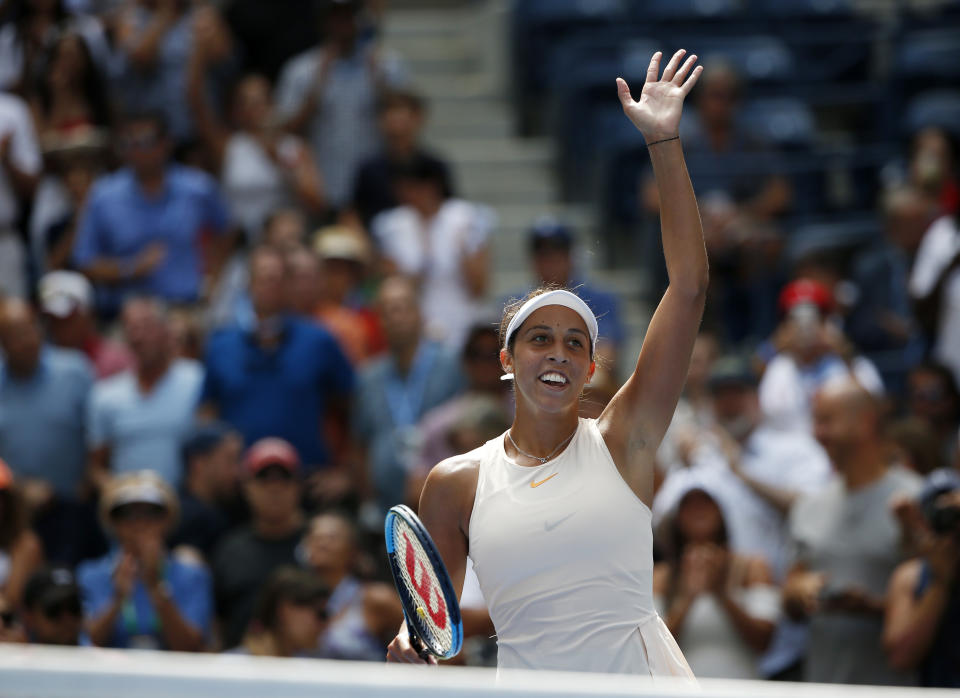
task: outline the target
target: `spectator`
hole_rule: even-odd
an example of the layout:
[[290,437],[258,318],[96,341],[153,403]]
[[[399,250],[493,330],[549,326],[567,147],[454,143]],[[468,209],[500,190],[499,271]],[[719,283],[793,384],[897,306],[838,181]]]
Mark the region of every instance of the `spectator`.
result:
[[395,195],[391,175],[394,168],[417,160],[429,161],[441,174],[442,187],[444,199],[452,197],[454,192],[450,170],[446,162],[423,148],[420,138],[426,115],[426,107],[422,98],[414,92],[403,90],[394,90],[383,94],[378,101],[378,124],[383,144],[380,152],[367,160],[360,166],[353,188],[353,208],[363,229],[368,229],[373,218],[378,214],[399,205]]
[[[722,334],[720,340],[734,344],[767,336],[776,322],[775,290],[779,282],[779,261],[783,241],[778,221],[790,209],[793,196],[790,181],[780,174],[779,157],[772,145],[743,121],[741,109],[744,87],[741,76],[732,66],[719,60],[707,61],[697,92],[696,107],[682,123],[680,131],[692,179],[696,185],[706,244],[711,260],[711,290],[704,325]],[[659,216],[659,197],[651,172],[642,182],[641,193],[642,208]]]
[[0,597],[6,600],[15,608],[20,602],[29,576],[43,563],[43,551],[39,538],[28,526],[29,517],[20,494],[15,487],[13,474],[5,462],[0,459]]
[[113,121],[105,80],[100,67],[95,63],[89,45],[79,33],[68,32],[59,36],[52,45],[46,58],[46,64],[37,84],[36,94],[31,104],[38,132],[45,144],[49,138],[67,136],[85,128],[109,128]]
[[226,424],[214,422],[195,426],[182,447],[184,475],[179,494],[180,510],[179,525],[170,539],[171,546],[185,545],[194,548],[207,560],[211,559],[217,544],[239,518],[237,509],[238,481],[242,451],[242,438]]
[[395,590],[391,585],[375,582],[362,582],[356,577],[357,559],[360,552],[359,532],[353,520],[341,513],[327,512],[314,517],[310,522],[302,546],[306,564],[325,587],[332,590],[325,609],[330,620],[320,639],[319,646],[322,656],[336,659],[382,661],[386,655],[386,648],[403,619],[403,613]]
[[369,362],[360,374],[355,402],[353,429],[355,440],[365,448],[372,487],[377,503],[384,513],[392,505],[405,500],[407,468],[416,448],[416,425],[427,411],[452,397],[461,386],[457,359],[439,344],[424,337],[424,323],[419,310],[414,282],[404,277],[390,277],[383,282],[379,290],[378,306],[389,352],[383,357]]
[[328,3],[322,19],[321,43],[289,60],[282,69],[277,90],[277,104],[286,128],[293,132],[304,132],[313,150],[326,184],[328,200],[336,210],[348,205],[356,172],[361,162],[376,151],[378,140],[376,126],[376,101],[378,93],[385,88],[398,86],[403,80],[403,71],[396,58],[384,55],[373,46],[358,41],[360,0],[336,0]]
[[913,367],[907,376],[906,407],[908,415],[917,417],[927,423],[934,433],[934,441],[944,464],[952,463],[958,452],[956,437],[957,429],[960,424],[960,394],[953,373],[944,365],[932,362],[923,362]]
[[0,458],[4,458],[18,477],[19,485],[49,555],[53,560],[74,562],[85,546],[83,527],[78,524],[77,502],[84,479],[86,461],[84,444],[85,408],[93,382],[93,374],[87,360],[78,352],[44,346],[39,322],[33,310],[21,300],[7,300],[0,316],[0,345],[5,356],[0,364]]
[[323,424],[328,414],[347,408],[343,405],[353,386],[353,371],[333,337],[325,329],[287,314],[287,266],[282,252],[262,245],[252,252],[249,260],[250,294],[256,318],[253,327],[230,327],[219,330],[209,339],[206,356],[207,374],[203,392],[203,413],[207,416],[217,416],[230,424],[242,434],[247,444],[267,436],[279,436],[291,442],[302,460],[308,475],[339,464],[333,463],[324,437],[318,426]]
[[873,364],[861,357],[853,356],[844,336],[828,318],[834,307],[833,295],[827,287],[819,282],[807,279],[800,279],[785,286],[778,301],[784,317],[772,340],[778,351],[767,366],[759,387],[760,405],[772,425],[780,429],[811,432],[810,401],[817,389],[833,378],[852,376],[874,394],[883,394],[882,381]]
[[910,159],[906,181],[917,188],[945,214],[956,214],[960,209],[960,189],[955,168],[957,154],[954,142],[946,130],[936,126],[929,126],[914,134],[910,146]]
[[830,465],[823,450],[809,434],[774,429],[761,413],[757,391],[757,378],[746,358],[731,355],[717,360],[710,374],[709,385],[715,422],[709,430],[699,429],[697,443],[688,455],[689,469],[676,469],[668,475],[655,499],[654,510],[659,518],[676,506],[677,498],[688,489],[690,480],[708,482],[724,500],[727,510],[725,518],[732,551],[763,560],[777,581],[782,580],[788,564],[790,543],[785,520],[798,496],[818,492],[830,479]]
[[712,427],[714,423],[713,402],[709,384],[709,378],[714,364],[719,356],[719,347],[715,334],[702,330],[695,341],[692,353],[686,382],[671,423],[665,435],[657,454],[658,468],[656,472],[658,476],[689,465],[687,461],[702,429]]
[[379,246],[388,270],[417,278],[420,284],[422,312],[427,324],[428,335],[458,349],[462,346],[467,330],[485,314],[482,301],[489,279],[489,237],[494,225],[494,215],[490,209],[459,199],[445,198],[443,187],[444,171],[428,160],[419,159],[394,168],[393,180],[400,206],[382,213],[372,221],[372,233]]
[[173,302],[192,302],[201,296],[205,272],[217,267],[212,252],[205,261],[201,253],[209,235],[220,236],[225,232],[227,213],[214,180],[196,169],[169,163],[170,145],[163,116],[157,112],[129,115],[121,130],[121,142],[128,166],[98,180],[94,185],[78,228],[73,262],[101,289],[101,311],[115,313],[124,298],[134,293],[148,293]]
[[420,445],[417,456],[408,474],[407,501],[417,503],[423,483],[433,466],[449,457],[466,451],[456,450],[450,439],[451,431],[474,404],[477,397],[490,397],[506,417],[513,414],[514,409],[512,392],[508,383],[499,379],[503,372],[499,356],[501,347],[497,330],[492,324],[476,324],[468,334],[461,360],[462,370],[467,382],[465,392],[442,403],[425,414],[418,425]]
[[667,556],[654,567],[654,593],[669,628],[676,638],[688,662],[698,677],[758,679],[756,664],[758,656],[769,644],[779,612],[779,592],[773,584],[769,568],[761,558],[732,553],[723,510],[718,499],[701,486],[691,483],[665,525]]
[[70,569],[62,567],[42,569],[34,573],[28,581],[24,592],[23,605],[24,624],[30,642],[40,644],[70,646],[89,644],[89,640],[83,633],[83,615],[80,590]]
[[945,465],[943,454],[935,433],[929,423],[918,417],[905,417],[889,424],[885,432],[885,440],[889,443],[891,450],[891,462],[898,463],[920,475],[925,476]]
[[239,644],[255,610],[257,598],[265,582],[278,567],[296,564],[296,549],[305,529],[305,517],[300,505],[302,491],[300,459],[292,445],[280,439],[268,438],[256,442],[246,453],[243,468],[243,491],[251,512],[251,523],[237,528],[221,541],[214,554],[212,565],[216,587],[217,610],[221,621],[222,643],[224,648],[231,648]]
[[931,357],[949,367],[954,374],[956,382],[960,382],[960,213],[938,218],[925,233],[921,242],[910,274],[909,291],[916,304],[917,316],[932,348]]
[[328,613],[325,609],[330,592],[317,577],[295,567],[285,566],[279,568],[269,577],[259,595],[256,608],[242,645],[236,649],[237,653],[261,656],[310,658],[319,656],[318,641],[327,626]]
[[15,0],[4,7],[9,10],[12,21],[6,22],[0,31],[0,91],[28,93],[40,75],[49,69],[49,65],[45,59],[61,35],[74,34],[82,37],[90,54],[94,56],[101,70],[106,69],[109,61],[109,47],[101,24],[94,16],[70,14],[64,0]]
[[[204,3],[193,6],[186,0],[139,0],[129,4],[119,13],[115,38],[120,58],[121,73],[118,92],[125,108],[157,110],[164,114],[174,141],[179,144],[186,142],[195,133],[189,110],[185,108],[188,64],[191,53],[196,45],[202,43],[211,63],[225,68],[232,56],[233,48],[229,31],[213,5]],[[211,76],[222,79],[223,71],[219,71]]]
[[859,254],[852,260],[850,278],[856,288],[856,300],[845,322],[845,331],[855,345],[877,364],[887,386],[893,390],[902,388],[908,366],[917,360],[921,347],[921,337],[915,320],[907,286],[910,268],[924,233],[932,221],[935,211],[917,190],[899,189],[886,194],[884,202],[885,237]]
[[[288,306],[291,313],[302,318],[312,319],[314,310],[319,300],[321,280],[320,260],[313,250],[304,246],[300,246],[286,253],[286,263],[288,270]],[[343,351],[344,348],[338,338],[334,335]]]
[[197,42],[193,47],[189,65],[188,96],[198,134],[210,157],[213,171],[218,173],[234,221],[244,232],[247,240],[257,242],[264,223],[270,213],[282,206],[295,202],[299,204],[315,218],[323,217],[327,206],[321,177],[307,144],[296,135],[276,132],[270,82],[263,75],[247,74],[240,78],[231,90],[229,124],[223,123],[208,101],[205,86],[210,67],[207,42]]
[[21,236],[17,228],[22,213],[34,195],[42,165],[37,138],[27,105],[17,96],[0,92],[0,294],[22,297],[27,296],[26,255]]
[[106,169],[107,159],[108,133],[103,130],[82,126],[62,135],[55,134],[44,140],[44,153],[47,163],[47,169],[37,188],[29,222],[30,251],[32,267],[40,273],[52,270],[65,269],[70,266],[79,220],[94,182]]
[[356,366],[384,349],[382,333],[376,313],[369,307],[361,296],[360,287],[370,262],[370,246],[363,237],[345,226],[331,226],[317,231],[314,238],[314,249],[321,261],[318,302],[314,306],[313,317],[337,338],[351,362]]
[[99,380],[132,368],[134,359],[130,352],[123,344],[103,337],[97,331],[93,315],[94,293],[89,281],[82,275],[76,272],[60,270],[46,274],[40,281],[38,288],[41,304],[52,344],[61,348],[82,352],[89,360]]
[[960,557],[960,477],[955,470],[942,470],[931,473],[918,501],[924,516],[924,552],[920,557],[903,563],[894,571],[887,594],[885,623],[883,639],[890,665],[902,671],[919,669],[921,687],[960,688],[960,587],[957,583]]
[[98,489],[110,474],[144,470],[156,472],[172,487],[178,486],[182,476],[180,446],[190,429],[204,379],[203,367],[195,361],[175,358],[167,310],[159,300],[147,298],[132,298],[124,304],[121,319],[126,340],[135,358],[135,368],[98,383],[91,393],[88,420],[91,480]]
[[[582,282],[575,274],[573,256],[574,235],[572,230],[565,224],[549,216],[542,216],[534,222],[528,232],[529,247],[536,280],[534,288],[549,285],[567,288],[575,288],[578,295],[585,300],[597,317],[599,325],[599,337],[597,349],[601,364],[615,373],[617,352],[625,340],[625,333],[621,317],[619,301],[615,295],[595,285]],[[517,295],[523,297],[526,292]]]
[[806,681],[884,685],[915,685],[915,677],[888,664],[881,644],[883,597],[893,570],[903,559],[898,525],[887,505],[894,493],[914,494],[920,487],[920,477],[898,466],[887,466],[880,437],[880,412],[873,396],[849,379],[838,379],[821,388],[814,401],[814,432],[829,456],[839,477],[820,492],[799,498],[790,512],[790,531],[797,555],[784,587],[784,609],[795,619],[809,618],[810,634],[803,675]]
[[106,557],[81,563],[77,571],[77,581],[82,590],[89,637],[94,645],[106,647],[198,651],[205,647],[209,639],[212,617],[211,581],[208,571],[202,565],[170,555],[165,546],[165,538],[176,521],[178,510],[176,496],[168,485],[153,471],[127,472],[105,483],[100,502],[101,524],[117,544]]

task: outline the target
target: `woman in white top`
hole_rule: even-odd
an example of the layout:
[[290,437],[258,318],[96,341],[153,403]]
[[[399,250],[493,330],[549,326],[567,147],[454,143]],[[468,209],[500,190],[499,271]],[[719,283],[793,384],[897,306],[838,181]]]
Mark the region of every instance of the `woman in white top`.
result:
[[[561,290],[538,294],[505,316],[501,364],[515,382],[516,410],[512,429],[473,452],[441,462],[429,475],[421,495],[420,515],[437,545],[459,591],[468,554],[472,561],[498,635],[498,666],[691,677],[690,669],[653,605],[651,504],[655,454],[680,396],[704,304],[709,275],[697,204],[677,135],[683,101],[701,73],[692,55],[681,65],[684,51],[675,53],[658,81],[661,53],[652,56],[640,101],[633,101],[626,82],[617,80],[623,110],[646,138],[661,198],[662,237],[670,283],[651,321],[634,372],[596,420],[578,418],[579,395],[595,371],[596,318],[576,295]],[[387,651],[389,660],[416,663],[422,661],[412,649],[403,626]]]
[[762,558],[735,554],[730,550],[728,532],[720,494],[714,494],[706,483],[691,479],[663,528],[666,558],[654,566],[653,590],[658,608],[663,610],[665,622],[677,640],[688,662],[698,677],[760,679],[756,663],[769,644],[780,609],[780,592],[773,584],[770,569]]
[[276,126],[270,84],[266,77],[256,74],[246,74],[233,86],[230,103],[230,120],[233,128],[221,122],[207,101],[205,82],[210,62],[205,50],[206,41],[197,40],[189,63],[188,84],[188,99],[198,134],[217,171],[235,223],[242,229],[249,243],[261,240],[261,231],[268,217],[282,207],[296,203],[315,219],[327,213],[328,207],[321,175],[305,142],[295,135],[280,132]]

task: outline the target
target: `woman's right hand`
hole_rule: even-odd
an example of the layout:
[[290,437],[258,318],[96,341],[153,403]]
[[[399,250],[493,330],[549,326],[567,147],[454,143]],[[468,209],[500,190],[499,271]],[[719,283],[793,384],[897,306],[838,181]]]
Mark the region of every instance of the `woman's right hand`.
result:
[[428,655],[427,660],[424,660],[413,647],[410,642],[410,639],[405,620],[401,625],[397,634],[388,646],[387,662],[401,663],[424,664],[437,665],[437,660],[432,655]]

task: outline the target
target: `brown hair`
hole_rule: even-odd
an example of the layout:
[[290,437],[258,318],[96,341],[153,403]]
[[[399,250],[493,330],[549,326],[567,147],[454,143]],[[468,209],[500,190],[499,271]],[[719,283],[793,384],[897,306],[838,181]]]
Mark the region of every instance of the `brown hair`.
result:
[[[530,300],[551,291],[562,290],[578,295],[575,289],[562,284],[545,284],[533,290],[522,298],[511,299],[505,306],[504,313],[499,326],[498,335],[501,346],[505,346],[512,355],[514,349],[516,332],[511,337],[507,338],[506,333],[510,323],[525,303]],[[591,341],[590,352],[590,359],[594,361],[594,347]]]

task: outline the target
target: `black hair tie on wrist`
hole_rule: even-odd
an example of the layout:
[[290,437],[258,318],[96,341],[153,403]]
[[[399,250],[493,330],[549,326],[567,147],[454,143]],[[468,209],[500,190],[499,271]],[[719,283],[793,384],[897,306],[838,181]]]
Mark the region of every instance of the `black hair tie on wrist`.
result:
[[646,144],[646,147],[649,148],[654,145],[662,143],[679,139],[679,135],[655,141],[651,143]]

